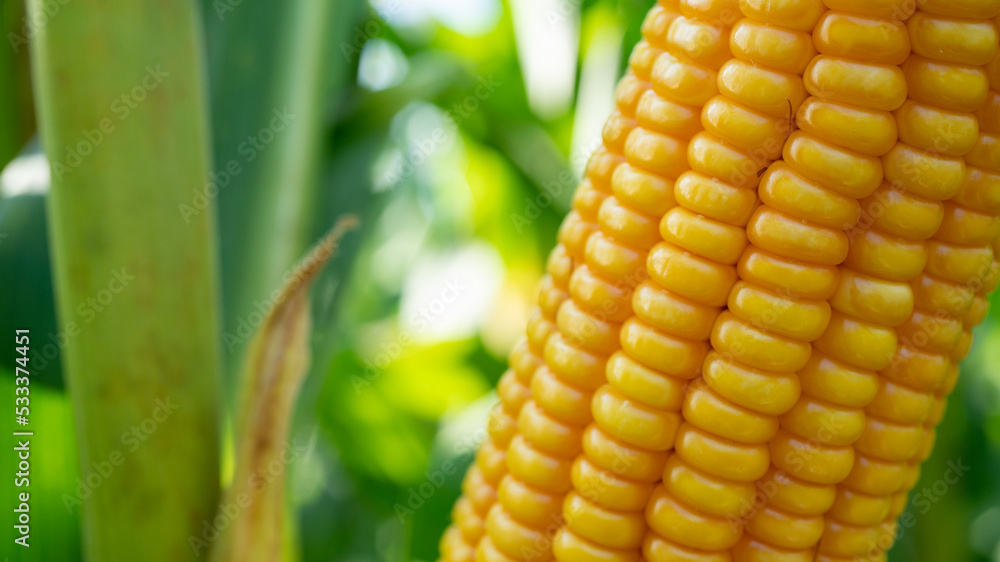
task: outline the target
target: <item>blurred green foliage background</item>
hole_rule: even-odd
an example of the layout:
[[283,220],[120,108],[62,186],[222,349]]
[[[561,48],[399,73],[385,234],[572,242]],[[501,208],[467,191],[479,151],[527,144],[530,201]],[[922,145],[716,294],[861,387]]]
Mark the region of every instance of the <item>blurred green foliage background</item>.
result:
[[[298,521],[297,549],[302,561],[436,560],[439,537],[495,395],[491,390],[505,368],[506,352],[523,331],[545,259],[587,157],[600,140],[600,128],[649,0],[403,0],[280,3],[202,0],[215,164],[220,173],[234,160],[241,171],[227,177],[216,202],[221,251],[224,334],[219,334],[228,364],[227,395],[230,402],[246,332],[257,308],[298,254],[342,213],[357,213],[364,228],[344,241],[343,251],[315,289],[314,367],[299,404],[294,440],[309,451],[290,465],[287,476]],[[30,327],[41,355],[32,364],[44,386],[34,386],[34,558],[12,549],[11,513],[3,514],[0,543],[17,560],[80,560],[79,511],[66,498],[85,491],[75,457],[73,412],[62,383],[47,250],[44,205],[48,169],[35,141],[26,45],[13,42],[2,54],[0,163],[0,334]],[[1000,561],[1000,323],[995,312],[981,329],[929,461],[910,507],[916,526],[903,529],[893,561]],[[4,36],[22,37],[31,31],[19,2],[3,3]],[[13,345],[0,348],[0,397],[13,397]],[[940,484],[950,461],[971,469],[953,486]],[[2,454],[3,505],[8,505],[13,455]],[[293,114],[291,132],[267,130],[276,111]],[[4,451],[13,446],[12,437],[2,437]]]

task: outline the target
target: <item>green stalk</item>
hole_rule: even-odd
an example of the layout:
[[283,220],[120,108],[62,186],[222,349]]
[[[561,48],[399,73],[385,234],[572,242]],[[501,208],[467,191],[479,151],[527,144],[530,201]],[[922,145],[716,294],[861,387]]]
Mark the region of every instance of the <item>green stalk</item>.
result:
[[63,3],[29,0],[29,10],[39,15],[51,3],[61,7],[32,38],[32,66],[42,138],[53,169],[48,211],[59,323],[64,342],[63,364],[75,411],[82,479],[97,473],[91,493],[81,493],[85,555],[92,561],[144,560],[149,562],[199,560],[190,542],[214,516],[219,498],[219,397],[220,359],[214,222],[211,193],[202,201],[209,165],[200,27],[193,2],[84,1]]
[[[327,229],[329,216],[323,216],[319,231],[310,229],[319,210],[310,206],[309,195],[317,181],[317,157],[324,129],[329,90],[326,76],[342,61],[326,56],[336,15],[343,10],[342,3],[319,0],[294,0],[271,4],[242,3],[231,11],[210,10],[206,15],[210,36],[216,36],[216,57],[225,61],[253,58],[257,64],[225,69],[225,80],[214,85],[216,132],[216,169],[222,169],[228,161],[237,161],[243,170],[223,192],[222,225],[228,251],[223,264],[226,283],[224,333],[238,336],[225,338],[226,368],[234,381],[245,353],[245,334],[240,334],[241,321],[256,310],[256,303],[263,300],[318,234]],[[276,111],[287,116],[287,121],[250,159],[238,150],[248,135],[255,136],[270,124]]]

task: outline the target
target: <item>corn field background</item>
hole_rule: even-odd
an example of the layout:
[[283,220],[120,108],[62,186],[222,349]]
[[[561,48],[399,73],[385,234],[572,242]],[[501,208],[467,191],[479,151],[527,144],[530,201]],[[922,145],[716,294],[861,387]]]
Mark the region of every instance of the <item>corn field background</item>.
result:
[[[7,0],[0,6],[5,44],[0,49],[0,297],[0,454],[0,552],[10,560],[85,560],[89,550],[115,562],[131,543],[170,544],[155,560],[204,560],[219,534],[241,517],[240,506],[214,513],[233,477],[238,378],[249,343],[299,258],[342,216],[360,219],[312,287],[311,363],[281,453],[252,489],[286,482],[289,531],[282,548],[288,561],[436,561],[437,542],[479,439],[511,346],[523,331],[548,250],[608,111],[649,0],[291,0],[283,2],[204,0],[161,7],[119,0]],[[910,506],[916,525],[902,528],[892,561],[1000,561],[1000,321],[995,298],[992,316],[982,327]],[[14,330],[31,331],[31,545],[15,546],[15,368]],[[52,240],[75,224],[98,225],[146,260],[116,264],[98,236]],[[105,435],[100,455],[81,455],[81,419],[91,415],[120,430]],[[60,304],[55,257],[70,281],[86,280],[77,302]],[[86,362],[96,370],[70,382],[63,376],[67,360]],[[86,390],[85,407],[74,407],[68,387]],[[173,189],[183,203],[161,206],[163,189]],[[143,281],[151,271],[161,272],[156,285]],[[201,253],[183,254],[186,243],[202,247]],[[113,185],[95,186],[90,178],[108,178]],[[122,352],[148,344],[144,355]],[[84,350],[68,359],[66,345]]]

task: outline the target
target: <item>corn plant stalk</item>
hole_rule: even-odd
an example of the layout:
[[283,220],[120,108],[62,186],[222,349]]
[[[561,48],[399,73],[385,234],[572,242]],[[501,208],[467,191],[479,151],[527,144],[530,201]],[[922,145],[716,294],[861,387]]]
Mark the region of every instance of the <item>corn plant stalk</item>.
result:
[[220,362],[214,229],[211,204],[184,219],[180,205],[199,206],[192,200],[207,182],[209,161],[200,31],[194,2],[62,2],[59,14],[43,18],[44,1],[30,0],[28,9],[47,22],[32,38],[32,67],[42,137],[53,169],[48,211],[59,323],[65,343],[63,364],[77,419],[80,465],[83,479],[104,466],[100,481],[82,501],[84,549],[87,560],[193,561],[199,559],[189,542],[214,515],[219,496],[218,417]]
[[[227,248],[235,249],[223,256],[223,274],[228,291],[223,297],[225,333],[238,334],[241,320],[281,281],[281,277],[331,219],[309,199],[316,186],[317,152],[321,144],[330,89],[323,78],[345,62],[338,51],[334,57],[326,54],[334,36],[329,32],[341,12],[352,9],[351,4],[313,0],[294,0],[274,4],[243,3],[232,9],[221,10],[213,2],[205,14],[209,37],[215,39],[213,55],[223,60],[253,58],[256,64],[239,65],[213,77],[219,80],[212,88],[216,156],[215,169],[222,170],[233,160],[245,168],[220,195],[222,235]],[[286,122],[251,160],[238,150],[248,134],[255,135],[272,122],[276,111],[286,116]],[[236,380],[246,349],[242,338],[226,338],[224,348],[228,381]],[[253,52],[267,47],[274,53]]]

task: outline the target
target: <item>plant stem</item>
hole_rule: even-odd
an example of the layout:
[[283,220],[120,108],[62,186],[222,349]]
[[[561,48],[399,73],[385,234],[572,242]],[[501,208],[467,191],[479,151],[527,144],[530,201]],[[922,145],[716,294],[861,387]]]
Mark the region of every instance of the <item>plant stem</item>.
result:
[[211,192],[203,199],[209,160],[200,24],[194,2],[136,2],[125,0],[61,3],[57,15],[43,17],[44,0],[29,0],[29,10],[47,23],[32,36],[32,66],[42,138],[53,170],[49,202],[51,246],[65,373],[77,420],[81,477],[92,491],[82,497],[85,555],[93,561],[135,560],[173,562],[200,559],[192,543],[212,521],[219,498],[219,395],[220,362],[215,230]]

